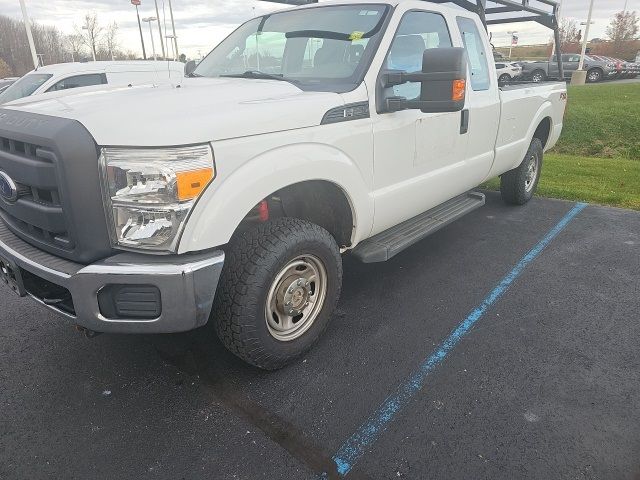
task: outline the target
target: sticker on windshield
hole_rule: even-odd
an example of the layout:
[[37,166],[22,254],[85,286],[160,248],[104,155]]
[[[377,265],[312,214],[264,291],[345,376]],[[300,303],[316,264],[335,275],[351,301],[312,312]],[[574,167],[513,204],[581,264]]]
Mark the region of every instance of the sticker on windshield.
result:
[[362,39],[365,33],[366,32],[355,31],[351,33],[349,37],[349,40],[353,41],[360,40]]

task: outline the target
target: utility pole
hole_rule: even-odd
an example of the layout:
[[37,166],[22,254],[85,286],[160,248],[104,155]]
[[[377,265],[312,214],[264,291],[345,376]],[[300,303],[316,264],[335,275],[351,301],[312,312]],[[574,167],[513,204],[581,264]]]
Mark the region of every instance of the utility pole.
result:
[[169,2],[170,16],[172,25],[173,37],[175,56],[176,61],[179,60],[179,56],[177,39],[175,27],[174,17],[173,13],[171,0],[169,0]]
[[578,70],[583,70],[584,62],[584,58],[588,41],[589,31],[591,23],[593,10],[594,0],[591,0],[589,9],[588,16],[585,28],[585,33],[582,46],[581,52],[581,56],[578,68]]
[[163,59],[166,58],[165,49],[163,38],[162,28],[161,27],[160,18],[157,0],[154,0],[155,4],[156,12],[156,16],[158,23],[159,32],[160,38],[161,48]]
[[152,22],[158,19],[155,17],[147,17],[142,19],[142,21],[148,23],[150,32],[152,46],[153,58],[154,60],[158,60],[157,59],[155,48],[155,43],[152,30]]
[[27,12],[25,2],[25,0],[20,0],[21,9],[23,15],[26,32],[34,66],[36,70],[39,66],[39,61],[35,46],[31,29],[31,26]]
[[144,41],[141,24],[141,20],[140,18],[138,6],[141,4],[141,0],[131,0],[131,3],[135,6],[136,10],[137,19],[139,27],[140,36],[142,48],[143,56],[144,60],[146,60],[147,59]]

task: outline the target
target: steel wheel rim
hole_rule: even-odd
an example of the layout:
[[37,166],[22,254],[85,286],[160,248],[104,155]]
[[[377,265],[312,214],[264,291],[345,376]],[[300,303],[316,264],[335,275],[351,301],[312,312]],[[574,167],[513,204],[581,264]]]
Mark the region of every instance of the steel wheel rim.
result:
[[527,170],[525,180],[525,191],[528,193],[532,191],[537,177],[538,169],[538,160],[536,155],[532,155],[527,166]]
[[327,293],[328,279],[325,266],[319,258],[313,255],[300,255],[289,262],[279,272],[272,283],[268,292],[265,305],[265,313],[267,328],[272,337],[280,341],[291,341],[297,339],[310,329],[321,312]]
[[542,75],[539,73],[533,75],[532,79],[534,82],[538,82],[542,81]]
[[599,73],[596,71],[592,72],[591,72],[588,77],[590,81],[597,81],[599,78]]

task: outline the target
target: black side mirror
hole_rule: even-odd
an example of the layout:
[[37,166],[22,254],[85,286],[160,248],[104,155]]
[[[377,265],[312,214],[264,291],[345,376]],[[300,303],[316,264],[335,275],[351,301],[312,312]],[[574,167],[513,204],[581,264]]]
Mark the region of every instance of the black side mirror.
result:
[[189,77],[195,71],[196,67],[197,66],[195,60],[191,60],[186,63],[184,68],[185,76]]
[[393,97],[386,100],[388,111],[396,111],[408,109],[418,109],[425,113],[442,112],[454,112],[463,110],[465,102],[467,73],[467,58],[465,48],[450,47],[424,50],[422,71],[411,73],[386,73],[384,81],[386,88],[410,82],[421,82],[421,91],[419,100],[408,100],[403,97]]

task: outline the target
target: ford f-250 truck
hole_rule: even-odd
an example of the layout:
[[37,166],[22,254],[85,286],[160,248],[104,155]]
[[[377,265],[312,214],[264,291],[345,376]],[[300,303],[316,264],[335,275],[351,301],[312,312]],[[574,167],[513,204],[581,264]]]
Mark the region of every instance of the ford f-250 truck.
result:
[[510,204],[524,204],[532,197],[540,176],[544,151],[555,144],[561,131],[566,100],[565,86],[560,83],[498,87],[489,41],[479,16],[466,10],[419,0],[342,0],[276,12],[246,22],[221,43],[180,84],[80,94],[0,109],[0,261],[3,280],[19,295],[29,296],[88,332],[149,333],[188,331],[212,323],[223,343],[235,354],[259,368],[277,369],[309,349],[327,326],[341,291],[342,254],[348,253],[365,262],[381,262],[484,203],[484,195],[470,191],[486,180],[501,175],[502,198]]

